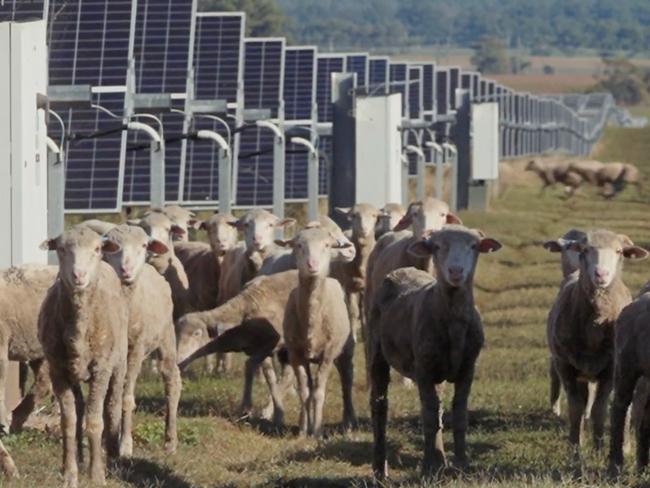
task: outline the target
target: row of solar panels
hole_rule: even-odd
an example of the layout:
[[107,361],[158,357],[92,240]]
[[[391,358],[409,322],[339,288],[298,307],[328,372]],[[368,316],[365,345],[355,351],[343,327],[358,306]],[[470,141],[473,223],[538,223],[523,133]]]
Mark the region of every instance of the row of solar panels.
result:
[[[63,116],[68,135],[65,208],[74,211],[119,209],[123,203],[145,203],[149,198],[149,142],[137,134],[120,130],[124,121],[134,115],[131,94],[171,94],[176,110],[161,115],[166,143],[165,182],[166,200],[198,204],[215,203],[218,199],[218,154],[210,142],[184,137],[190,132],[202,129],[215,130],[227,138],[234,148],[234,192],[237,206],[271,205],[273,184],[273,134],[255,126],[235,132],[244,122],[244,111],[267,110],[272,118],[306,132],[316,130],[315,124],[332,122],[331,85],[333,73],[356,72],[358,89],[373,93],[402,93],[404,119],[435,121],[437,116],[448,114],[456,108],[455,89],[466,88],[473,100],[500,100],[502,120],[515,123],[556,118],[547,101],[516,93],[474,73],[427,63],[392,62],[389,58],[360,53],[324,54],[309,46],[287,47],[283,38],[245,38],[245,13],[197,13],[195,0],[0,0],[0,21],[47,17],[50,85],[92,85],[95,104],[105,109],[69,109]],[[288,145],[286,159],[286,199],[304,199],[307,195],[307,155]],[[226,123],[206,117],[189,117],[192,100],[226,100],[228,109]],[[332,140],[324,135],[319,140],[324,163],[331,159]],[[320,193],[327,193],[327,163],[321,164]],[[59,137],[56,125],[50,124],[53,138]]]

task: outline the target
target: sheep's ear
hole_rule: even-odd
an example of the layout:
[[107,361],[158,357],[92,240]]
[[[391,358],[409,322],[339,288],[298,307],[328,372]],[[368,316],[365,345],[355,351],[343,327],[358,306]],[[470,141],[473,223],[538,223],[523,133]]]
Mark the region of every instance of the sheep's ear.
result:
[[648,251],[638,246],[627,246],[623,248],[623,257],[630,259],[645,259],[649,255]]
[[128,219],[126,223],[131,226],[139,226],[141,221],[140,219]]
[[578,241],[572,240],[568,240],[562,246],[563,249],[569,251],[577,252],[578,253],[582,253],[585,247],[583,243]]
[[102,252],[105,254],[113,254],[118,252],[121,250],[121,246],[117,243],[113,241],[108,239],[104,239],[102,243]]
[[335,210],[336,212],[349,217],[352,209],[351,207],[335,207]]
[[277,245],[281,247],[293,247],[294,243],[294,240],[292,239],[286,240],[282,240],[278,239],[274,241],[276,245]]
[[200,221],[200,222],[198,225],[197,229],[207,231],[208,229],[208,227],[206,221]]
[[555,253],[562,252],[563,248],[564,247],[560,244],[559,240],[549,240],[549,241],[544,242],[543,247],[550,252]]
[[463,225],[462,220],[452,212],[447,213],[446,222],[448,224],[452,224]]
[[618,234],[618,236],[622,243],[624,247],[630,246],[634,246],[634,243],[630,237],[624,234]]
[[229,225],[239,230],[243,230],[244,226],[244,223],[240,220],[235,220],[233,221],[229,221],[228,224]]
[[168,246],[162,242],[156,239],[150,239],[147,246],[147,250],[153,254],[162,255],[167,254],[169,250]]
[[432,255],[433,251],[433,246],[431,242],[427,239],[422,239],[412,244],[408,247],[407,252],[413,256],[419,258],[426,258]]
[[480,253],[490,253],[495,252],[502,248],[502,244],[497,240],[492,238],[487,237],[482,239],[479,243],[478,249]]
[[182,236],[186,234],[186,232],[183,228],[176,224],[173,224],[171,228],[171,234],[177,236]]
[[394,232],[398,232],[400,231],[407,230],[412,224],[412,216],[410,212],[408,212],[405,216],[401,218],[401,220],[397,223],[393,229]]
[[288,227],[294,225],[296,222],[296,220],[292,218],[283,218],[285,219],[280,219],[275,223],[275,227]]
[[305,226],[305,229],[310,229],[321,228],[322,226],[320,222],[318,221],[310,221],[312,222],[308,222]]
[[44,251],[55,251],[57,248],[57,242],[58,238],[53,238],[55,239],[47,239],[42,242],[38,248]]
[[203,222],[202,221],[195,218],[190,218],[188,221],[188,227],[194,229],[200,229]]

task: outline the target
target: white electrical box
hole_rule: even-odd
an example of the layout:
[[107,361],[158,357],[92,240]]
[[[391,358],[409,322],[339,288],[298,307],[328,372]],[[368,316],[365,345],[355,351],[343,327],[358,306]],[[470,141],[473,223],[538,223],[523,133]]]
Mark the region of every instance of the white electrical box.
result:
[[402,94],[393,94],[386,96],[357,96],[356,101],[356,201],[370,203],[381,209],[387,202],[402,202],[402,171],[401,150],[402,146],[400,129],[402,118]]
[[37,95],[47,93],[47,57],[45,21],[13,22],[0,23],[0,229],[0,268],[27,263],[47,263],[47,253],[39,249],[40,243],[47,238],[47,160],[45,111],[37,109]]
[[497,103],[493,102],[487,103],[474,103],[471,107],[472,158],[471,169],[471,176],[473,180],[494,180],[498,179],[499,173],[499,144],[500,140],[499,125],[499,107]]

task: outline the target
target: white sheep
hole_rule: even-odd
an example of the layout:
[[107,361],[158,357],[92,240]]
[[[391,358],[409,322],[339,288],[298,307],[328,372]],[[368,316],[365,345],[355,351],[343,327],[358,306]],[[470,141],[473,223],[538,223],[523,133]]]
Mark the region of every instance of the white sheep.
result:
[[393,230],[406,213],[406,209],[401,204],[395,203],[387,203],[380,209],[380,213],[377,219],[377,223],[375,229],[375,238],[378,239],[385,234]]
[[461,467],[467,465],[466,442],[468,399],[474,376],[475,363],[484,342],[483,326],[473,299],[473,279],[479,253],[496,252],[502,245],[497,241],[483,236],[480,232],[451,224],[443,230],[433,232],[428,239],[413,242],[408,250],[422,258],[432,258],[436,270],[437,282],[429,273],[413,268],[398,269],[387,276],[377,292],[368,324],[367,352],[371,391],[370,401],[374,439],[373,469],[376,477],[382,479],[387,476],[386,453],[386,428],[388,408],[388,388],[391,367],[417,384],[420,396],[424,446],[423,472],[427,475],[435,474],[446,465],[442,436],[442,404],[439,398],[439,386],[444,382],[453,383],[455,388],[452,409],[455,456]]
[[39,337],[49,366],[53,390],[60,404],[63,442],[63,474],[65,487],[76,487],[78,483],[78,465],[77,456],[82,454],[81,430],[83,420],[81,382],[86,381],[90,384],[85,409],[85,425],[90,447],[90,474],[92,483],[105,484],[105,470],[102,452],[102,436],[105,442],[108,458],[113,460],[119,456],[119,446],[123,385],[128,347],[128,303],[122,292],[120,281],[112,268],[102,260],[103,253],[119,252],[119,246],[110,241],[103,241],[101,237],[87,227],[79,226],[43,243],[43,249],[57,252],[59,263],[59,277],[47,294],[39,315]]
[[178,205],[168,205],[161,209],[157,208],[153,208],[144,215],[146,216],[153,212],[161,213],[168,217],[172,223],[182,229],[185,232],[177,232],[172,235],[173,241],[188,242],[189,228],[196,228],[198,221],[195,214],[190,210]]
[[145,262],[147,253],[164,254],[168,251],[166,244],[149,238],[142,228],[125,225],[121,225],[108,232],[104,238],[120,247],[120,251],[105,255],[105,259],[113,268],[121,280],[124,294],[127,298],[129,307],[128,340],[128,351],[122,410],[123,410],[120,453],[123,456],[131,456],[133,448],[132,430],[133,412],[135,408],[135,386],[144,358],[155,352],[159,360],[158,365],[165,385],[166,411],[165,448],[168,453],[173,453],[177,446],[177,433],[176,424],[178,404],[181,391],[181,380],[176,358],[176,339],[173,318],[173,305],[170,287],[163,277],[151,266]]

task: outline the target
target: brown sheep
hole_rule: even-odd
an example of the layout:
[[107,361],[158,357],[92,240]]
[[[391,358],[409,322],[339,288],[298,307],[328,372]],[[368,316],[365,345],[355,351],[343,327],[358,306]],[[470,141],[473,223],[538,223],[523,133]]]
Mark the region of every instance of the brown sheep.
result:
[[544,193],[548,187],[551,187],[558,183],[564,186],[565,192],[569,197],[573,195],[583,182],[583,177],[577,172],[570,169],[570,165],[566,162],[548,161],[543,161],[535,159],[529,162],[525,169],[534,172],[542,181],[541,193]]
[[60,265],[58,279],[48,292],[39,315],[39,336],[50,371],[52,386],[61,410],[61,428],[63,439],[63,474],[65,487],[76,487],[78,483],[78,465],[77,456],[82,454],[82,444],[83,400],[80,383],[86,380],[89,384],[89,393],[85,408],[85,424],[90,446],[90,474],[93,484],[105,484],[105,470],[101,447],[104,439],[108,458],[115,459],[119,456],[119,446],[123,385],[128,347],[128,303],[122,292],[120,281],[112,268],[102,260],[102,255],[119,251],[119,246],[110,241],[103,241],[99,235],[86,227],[79,226],[43,243],[43,249],[57,252]]
[[443,382],[454,383],[453,416],[454,448],[457,461],[462,467],[467,464],[465,439],[467,427],[467,405],[474,374],[474,365],[485,340],[480,316],[474,305],[473,280],[479,253],[495,252],[502,246],[498,241],[484,237],[481,232],[454,225],[450,225],[411,245],[409,251],[422,258],[429,257],[436,268],[437,282],[429,273],[413,268],[398,269],[386,277],[377,293],[368,324],[367,354],[370,377],[370,402],[374,440],[373,470],[376,477],[382,479],[387,476],[386,451],[386,428],[388,408],[388,388],[391,367],[417,384],[420,396],[424,443],[423,471],[426,475],[435,474],[447,464],[442,439],[442,409],[438,390]]
[[[327,381],[331,367],[335,364],[341,376],[344,408],[344,426],[351,427],[356,421],[352,400],[354,342],[346,308],[343,291],[337,280],[328,277],[332,250],[341,245],[327,232],[319,228],[304,230],[285,244],[294,250],[298,271],[298,285],[290,294],[286,308],[283,325],[284,338],[289,360],[297,379],[301,403],[300,424],[300,434],[321,437],[322,415]],[[318,365],[315,376],[311,372],[311,363]]]
[[106,255],[104,259],[112,266],[122,283],[123,292],[128,302],[129,310],[128,337],[128,351],[122,408],[123,410],[120,455],[130,457],[133,449],[132,428],[132,420],[135,407],[135,387],[144,359],[155,351],[160,359],[159,368],[165,385],[166,411],[165,448],[168,453],[173,453],[177,446],[176,418],[181,389],[181,382],[176,353],[176,338],[173,319],[173,306],[170,287],[163,277],[151,266],[145,263],[147,251],[162,255],[168,251],[166,244],[149,238],[142,228],[125,225],[121,225],[110,231],[105,238],[119,246],[120,251]]
[[570,429],[569,440],[578,453],[580,444],[582,423],[589,396],[588,383],[595,383],[595,395],[590,414],[592,422],[595,449],[602,449],[603,442],[606,405],[613,383],[614,326],[622,309],[631,302],[631,294],[622,281],[622,266],[624,258],[642,258],[647,256],[648,252],[635,245],[628,237],[605,230],[589,231],[583,239],[569,242],[565,247],[580,254],[580,272],[572,274],[558,294],[548,318],[548,336],[553,365],[560,378],[568,399]]
[[598,173],[604,166],[604,164],[598,161],[592,160],[581,160],[579,161],[573,161],[569,163],[569,170],[573,171],[581,176],[583,180],[593,185],[599,185],[599,178]]

